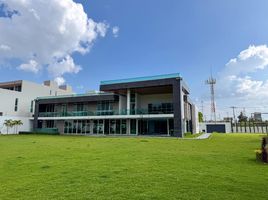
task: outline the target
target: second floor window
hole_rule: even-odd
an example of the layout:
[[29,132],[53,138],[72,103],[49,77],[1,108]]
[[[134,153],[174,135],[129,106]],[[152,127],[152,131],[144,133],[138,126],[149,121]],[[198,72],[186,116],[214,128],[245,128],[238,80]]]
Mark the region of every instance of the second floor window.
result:
[[76,104],[76,111],[84,111],[84,104]]
[[18,110],[18,98],[15,99],[15,104],[14,111],[17,112]]
[[100,101],[102,102],[98,102],[97,109],[99,111],[103,111],[112,110],[113,108],[112,103],[108,101]]
[[148,104],[148,110],[149,114],[159,114],[163,113],[164,114],[168,114],[173,113],[173,104],[171,103],[159,103],[157,104]]
[[34,101],[31,101],[30,111],[32,114],[33,110],[33,107]]

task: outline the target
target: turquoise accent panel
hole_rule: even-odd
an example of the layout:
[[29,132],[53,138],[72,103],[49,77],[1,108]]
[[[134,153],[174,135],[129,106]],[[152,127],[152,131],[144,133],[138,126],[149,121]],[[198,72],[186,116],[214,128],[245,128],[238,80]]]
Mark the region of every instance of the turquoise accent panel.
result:
[[138,82],[143,81],[158,80],[162,79],[175,78],[181,78],[180,73],[175,73],[171,74],[159,75],[154,76],[150,76],[140,77],[124,79],[113,80],[101,81],[101,85],[117,84],[122,83]]

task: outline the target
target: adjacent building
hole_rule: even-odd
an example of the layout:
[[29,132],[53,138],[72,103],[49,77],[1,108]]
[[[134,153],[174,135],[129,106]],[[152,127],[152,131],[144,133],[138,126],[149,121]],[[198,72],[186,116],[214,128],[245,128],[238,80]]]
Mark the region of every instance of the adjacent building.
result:
[[197,115],[196,108],[189,98],[189,89],[183,80],[179,73],[165,75],[125,79],[105,81],[102,81],[100,85],[100,92],[94,92],[83,94],[76,94],[60,96],[56,96],[38,97],[35,102],[35,109],[33,127],[35,131],[57,131],[61,134],[98,135],[151,135],[183,137],[185,132],[190,132],[194,133],[198,132],[197,127]]
[[44,84],[39,84],[23,80],[17,80],[19,81],[4,82],[0,83],[0,97],[1,101],[0,108],[0,133],[6,133],[8,128],[4,126],[4,121],[7,119],[18,120],[22,120],[23,124],[19,129],[19,131],[30,131],[32,128],[32,124],[30,120],[34,113],[35,99],[39,96],[52,96],[72,94],[72,88],[69,86],[58,86],[55,82],[51,81],[45,81]]

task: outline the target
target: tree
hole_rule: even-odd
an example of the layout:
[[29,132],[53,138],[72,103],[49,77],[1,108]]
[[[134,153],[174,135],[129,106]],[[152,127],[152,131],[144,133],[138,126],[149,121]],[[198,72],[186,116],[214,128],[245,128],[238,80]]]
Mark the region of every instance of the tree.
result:
[[199,122],[203,122],[203,113],[202,112],[198,112],[198,120]]
[[4,124],[7,128],[7,134],[9,134],[9,128],[12,128],[13,126],[13,121],[10,119],[6,120],[5,120]]
[[13,127],[14,127],[14,133],[16,133],[17,135],[18,131],[18,126],[24,125],[23,124],[21,120],[17,120],[7,119],[9,120],[5,120],[4,124],[7,128],[7,134],[9,134],[9,129]]
[[248,117],[244,115],[244,114],[242,111],[238,117],[239,122],[246,122],[248,119]]
[[18,126],[24,125],[23,124],[21,120],[14,120],[13,122],[13,126],[14,125],[16,130],[15,131],[16,135],[18,132]]

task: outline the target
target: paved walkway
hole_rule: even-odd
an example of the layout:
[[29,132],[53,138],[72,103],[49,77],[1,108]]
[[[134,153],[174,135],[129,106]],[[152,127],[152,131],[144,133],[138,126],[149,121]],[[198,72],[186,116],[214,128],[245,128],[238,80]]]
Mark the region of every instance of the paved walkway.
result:
[[211,133],[205,133],[201,135],[196,138],[197,139],[206,139],[210,137],[211,135]]

